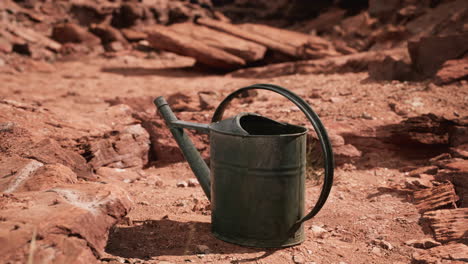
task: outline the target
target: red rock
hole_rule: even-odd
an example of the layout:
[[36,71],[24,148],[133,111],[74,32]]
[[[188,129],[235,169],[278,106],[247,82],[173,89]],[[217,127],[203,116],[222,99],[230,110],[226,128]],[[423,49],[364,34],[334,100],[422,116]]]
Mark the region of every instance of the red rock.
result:
[[428,250],[414,252],[412,256],[415,263],[427,264],[438,263],[443,263],[460,264],[468,262],[467,254],[468,256],[468,246],[464,244],[460,243],[453,243],[451,244],[434,247]]
[[[12,52],[13,47],[12,43],[5,39],[4,38],[0,38],[0,52],[8,53]],[[1,34],[0,36],[2,37]]]
[[135,25],[138,24],[139,20],[143,18],[145,14],[145,10],[143,6],[138,3],[134,2],[126,2],[128,3],[123,3],[120,8],[116,14],[114,14],[112,21],[112,25],[116,27],[121,28],[130,27]]
[[410,64],[405,61],[405,60],[390,56],[386,56],[383,60],[381,60],[369,63],[369,78],[376,80],[397,80],[402,81],[409,80],[413,79],[413,72]]
[[200,107],[202,110],[206,110],[213,109],[219,104],[219,100],[215,92],[199,92],[198,95],[200,103]]
[[62,148],[55,140],[51,139],[45,139],[35,144],[27,147],[27,149],[20,156],[35,158],[34,159],[45,164],[53,164],[58,163],[67,166],[75,172],[79,178],[86,179],[95,179],[95,177],[86,163],[86,160],[82,156],[75,152]]
[[[257,43],[266,47],[270,50],[275,51],[290,57],[294,58],[298,56],[298,51],[296,47],[288,44],[286,40],[279,40],[280,37],[277,35],[275,39],[261,35],[257,33],[249,31],[241,27],[231,24],[206,18],[201,18],[196,20],[196,23],[240,38]],[[265,34],[271,35],[269,32],[265,32]]]
[[464,159],[468,159],[468,144],[464,144],[462,145],[458,145],[460,146],[450,148],[452,153],[454,156],[455,157],[463,158]]
[[121,31],[124,37],[129,41],[137,41],[144,40],[146,39],[148,35],[146,33],[139,31],[131,29],[129,29],[123,28],[125,29],[121,29]]
[[245,65],[245,61],[238,57],[217,48],[211,47],[199,41],[187,36],[178,33],[166,27],[156,25],[151,27],[149,34],[148,40],[154,48],[170,51],[178,54],[195,58],[198,63],[202,64],[214,69],[225,70],[230,70],[238,68]]
[[266,47],[256,43],[221,32],[202,26],[191,23],[180,23],[169,26],[171,29],[182,34],[189,36],[204,43],[209,46],[220,49],[226,52],[230,53],[243,59],[247,62],[257,61],[263,58],[266,51]]
[[460,161],[456,161],[449,163],[445,164],[444,167],[450,169],[454,170],[458,172],[468,173],[468,160],[458,160]]
[[468,208],[460,208],[456,209],[447,209],[432,211],[427,212],[423,214],[422,219],[423,221],[427,221],[434,232],[436,241],[443,242],[455,241],[459,240],[462,241],[468,239],[468,233],[466,228],[468,225]]
[[278,43],[284,44],[286,46],[291,46],[296,50],[294,57],[302,59],[317,59],[327,57],[340,55],[334,48],[331,42],[318,36],[314,36],[288,30],[282,29],[260,24],[251,24],[248,23],[239,25],[240,28],[244,30],[266,38]]
[[406,245],[411,246],[417,248],[427,249],[442,245],[438,242],[431,238],[427,238],[425,239],[418,239],[410,240],[405,242]]
[[61,43],[83,43],[89,46],[93,46],[98,45],[101,43],[100,39],[86,30],[86,29],[79,26],[75,24],[69,23],[61,24],[57,25],[53,28],[52,37],[55,40]]
[[326,58],[317,60],[309,60],[272,64],[265,66],[242,69],[236,71],[229,74],[229,75],[234,77],[267,78],[285,75],[298,74],[324,73],[328,74],[332,73],[353,72],[358,72],[367,71],[369,64],[381,59],[383,56],[390,55],[400,56],[407,51],[400,49],[395,49],[393,50],[376,52],[376,51],[363,52],[349,55]]
[[435,177],[432,175],[422,174],[418,176],[420,177],[407,177],[405,180],[405,185],[407,188],[417,190],[422,189],[429,188],[433,187],[432,181],[434,181]]
[[62,185],[44,192],[28,192],[6,195],[0,195],[0,214],[3,218],[0,222],[0,263],[26,263],[31,247],[31,238],[36,234],[35,247],[33,263],[98,263],[97,259],[103,255],[107,240],[109,229],[126,215],[130,210],[132,203],[129,199],[127,193],[119,187],[108,184],[89,183],[85,184]]
[[369,9],[368,7],[369,14],[380,19],[387,19],[394,15],[399,8],[402,1],[398,0],[389,0],[385,1],[373,0],[369,0]]
[[437,173],[438,169],[438,167],[436,166],[424,166],[426,167],[421,167],[417,169],[413,170],[408,173],[408,176],[413,177],[418,177],[422,174],[428,174],[433,175]]
[[468,57],[458,60],[449,60],[445,62],[437,72],[435,78],[435,84],[441,85],[448,84],[460,80],[464,80],[468,79]]
[[25,159],[18,157],[10,157],[0,161],[1,166],[10,172],[0,172],[1,179],[0,180],[0,191],[7,193],[29,191],[39,191],[49,189],[62,184],[73,183],[77,183],[77,176],[71,169],[61,164],[54,164],[46,165],[35,160]]
[[118,41],[112,41],[114,42],[107,43],[105,46],[106,51],[115,52],[117,52],[125,50],[125,47],[123,43]]
[[413,37],[410,39],[416,40],[423,36],[452,34],[456,32],[452,31],[458,28],[458,21],[454,18],[457,16],[462,19],[460,20],[462,26],[465,22],[463,20],[464,15],[458,15],[466,11],[466,0],[455,0],[453,1],[441,1],[441,4],[433,8],[427,9],[429,6],[428,1],[415,1],[421,11],[425,11],[424,14],[410,21],[405,25]]
[[455,126],[451,128],[449,132],[449,142],[451,146],[455,147],[461,145],[468,144],[468,126]]
[[445,61],[458,58],[464,55],[468,50],[468,33],[453,35],[445,36],[437,36],[423,37],[416,41],[408,41],[408,47],[409,53],[411,57],[413,65],[417,71],[421,73],[425,77],[433,76],[439,69]]
[[318,33],[325,32],[329,31],[342,20],[346,13],[346,10],[337,8],[331,8],[328,10],[320,13],[319,16],[309,21],[305,22],[306,23],[303,28],[304,31],[309,32],[313,30],[317,32]]
[[141,125],[137,124],[126,127],[119,131],[113,131],[108,133],[98,140],[91,140],[83,144],[87,152],[92,156],[88,163],[95,169],[105,166],[117,168],[142,167],[148,162],[149,140],[149,136],[145,129]]
[[[10,32],[27,42],[43,46],[55,51],[56,51],[60,50],[61,46],[61,44],[37,32],[32,29],[23,27],[17,25],[9,24],[7,28]],[[25,43],[17,43],[20,44],[27,44]]]
[[[460,199],[456,194],[453,184],[449,183],[450,182],[436,186],[434,186],[428,181],[426,181],[427,185],[421,184],[422,188],[429,188],[416,191],[413,193],[415,206],[419,211],[421,213],[434,210],[440,208],[455,207],[455,203]],[[435,177],[430,175],[430,179]],[[424,178],[420,179],[420,181]]]
[[90,30],[94,35],[98,36],[103,44],[107,44],[116,41],[124,43],[126,43],[126,40],[120,31],[114,28],[109,25],[99,24],[101,25],[91,25]]

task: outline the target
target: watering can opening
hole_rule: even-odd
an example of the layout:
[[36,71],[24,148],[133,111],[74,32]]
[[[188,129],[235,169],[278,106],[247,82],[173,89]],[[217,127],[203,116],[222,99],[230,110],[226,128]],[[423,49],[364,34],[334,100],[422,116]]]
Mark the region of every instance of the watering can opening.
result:
[[302,134],[307,132],[307,128],[290,124],[278,122],[268,118],[259,115],[251,114],[245,114],[240,117],[239,122],[240,126],[250,135],[283,135]]
[[299,136],[306,133],[308,129],[304,127],[281,122],[276,121],[260,115],[252,113],[241,113],[233,117],[211,124],[209,129],[223,134],[227,134],[232,136],[251,137],[280,136]]

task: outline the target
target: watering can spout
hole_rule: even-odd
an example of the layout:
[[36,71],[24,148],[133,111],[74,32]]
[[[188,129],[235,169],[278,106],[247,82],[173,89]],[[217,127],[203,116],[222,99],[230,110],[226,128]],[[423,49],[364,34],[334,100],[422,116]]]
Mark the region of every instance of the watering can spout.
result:
[[157,106],[158,110],[165,121],[183,154],[188,163],[200,184],[205,194],[210,201],[211,196],[210,187],[210,170],[209,168],[192,142],[183,129],[184,128],[194,129],[204,133],[209,133],[210,129],[209,125],[182,121],[177,119],[177,118],[164,98],[161,96],[154,100],[154,104]]

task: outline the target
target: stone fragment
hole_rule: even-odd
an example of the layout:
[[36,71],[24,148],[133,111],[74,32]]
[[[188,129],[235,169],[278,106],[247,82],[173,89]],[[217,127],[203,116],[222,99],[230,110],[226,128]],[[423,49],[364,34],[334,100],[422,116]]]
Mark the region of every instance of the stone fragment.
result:
[[435,83],[438,85],[443,85],[452,83],[456,81],[468,79],[468,57],[457,60],[449,60],[444,63],[437,72],[435,76]]
[[405,185],[407,188],[416,190],[430,188],[433,186],[432,181],[436,180],[435,179],[434,175],[420,174],[419,177],[407,177],[405,180]]
[[410,64],[407,62],[405,60],[390,56],[386,56],[383,60],[380,60],[369,63],[369,77],[374,80],[392,80],[405,81],[413,79],[413,72]]
[[109,132],[105,134],[102,138],[95,140],[91,140],[85,143],[83,147],[88,154],[89,152],[91,156],[89,163],[95,170],[103,166],[118,168],[143,167],[148,161],[148,153],[150,146],[149,136],[145,129],[139,124],[124,127],[123,129]]
[[405,244],[412,247],[417,248],[427,249],[439,246],[441,245],[441,243],[434,240],[435,239],[430,238],[426,238],[424,239],[417,239],[406,241]]
[[442,207],[449,206],[454,206],[456,201],[458,201],[459,197],[456,194],[452,183],[449,182],[444,184],[427,189],[420,190],[413,193],[414,201],[416,206],[421,213],[432,210],[438,209]]
[[197,245],[196,248],[196,253],[201,254],[209,254],[211,251],[209,247],[205,245]]
[[427,212],[423,214],[422,219],[428,222],[435,235],[435,239],[440,242],[445,243],[451,241],[462,241],[468,239],[468,233],[466,228],[468,225],[468,208],[459,208],[455,209],[447,209],[432,211]]
[[55,187],[59,185],[77,183],[77,176],[70,168],[65,166],[61,164],[48,164],[38,168],[30,178],[26,180],[15,190],[16,192],[27,191],[38,191],[47,190]]
[[443,36],[435,36],[423,37],[416,41],[408,41],[408,48],[414,67],[425,77],[431,77],[437,72],[444,62],[462,57],[468,50],[468,33],[464,33],[460,34]]
[[157,25],[153,25],[148,32],[149,35],[148,40],[153,48],[169,51],[182,55],[192,57],[199,63],[212,68],[222,70],[231,70],[245,66],[245,60],[224,51],[220,49],[209,46],[202,42],[194,39],[188,36],[182,35],[174,31],[167,27]]
[[189,179],[187,183],[188,185],[188,187],[196,187],[200,185],[197,179]]
[[146,182],[148,185],[160,187],[164,185],[164,183],[160,177],[155,175],[151,175],[146,178]]
[[371,249],[371,253],[372,253],[376,255],[381,256],[382,254],[382,250],[378,247],[374,247]]
[[302,264],[306,262],[305,261],[304,257],[298,254],[294,254],[296,255],[293,255],[292,259],[294,263],[298,264]]
[[328,231],[325,229],[321,227],[316,225],[312,225],[310,228],[314,237],[323,238],[328,234]]
[[115,168],[107,167],[101,167],[96,170],[96,174],[102,177],[115,180],[119,180],[123,181],[127,179],[133,181],[141,177],[141,175],[138,170],[130,169]]
[[126,43],[126,39],[125,39],[120,31],[116,29],[109,25],[101,24],[99,25],[91,25],[90,30],[94,35],[98,36],[103,44],[107,44],[115,41],[123,43]]
[[425,166],[416,169],[409,172],[408,171],[408,176],[413,177],[418,177],[422,174],[425,174],[434,175],[437,173],[438,169],[438,167],[436,166]]
[[378,246],[384,249],[389,250],[393,250],[394,247],[393,246],[391,243],[385,240],[380,239],[376,239],[372,241],[373,244]]
[[126,49],[123,43],[118,41],[114,41],[106,44],[105,47],[106,51],[113,52],[117,52],[122,51]]
[[57,41],[61,43],[84,43],[89,46],[93,46],[98,45],[101,43],[100,39],[89,32],[84,28],[83,28],[78,25],[71,23],[67,23],[63,24],[56,25],[53,29],[52,34],[52,38]]
[[185,181],[181,181],[177,183],[176,186],[180,188],[183,188],[188,187],[188,183]]
[[241,58],[247,62],[258,61],[264,57],[266,50],[265,46],[222,32],[202,26],[191,23],[180,23],[169,26],[171,29],[182,34],[189,36],[209,46],[220,49]]
[[120,30],[122,31],[121,32],[125,38],[129,41],[135,42],[143,40],[145,40],[148,36],[146,33],[132,29],[124,28]]
[[389,0],[385,1],[373,0],[369,0],[369,7],[368,11],[371,16],[377,17],[384,20],[389,18],[396,13],[400,6],[401,1],[399,0]]
[[219,103],[219,101],[215,92],[199,92],[198,94],[200,105],[201,110],[207,110],[214,109]]
[[462,145],[458,145],[460,146],[450,148],[451,152],[454,156],[455,157],[463,158],[464,159],[468,159],[468,144],[464,144]]
[[463,263],[468,261],[468,246],[464,244],[460,243],[452,243],[450,244],[444,245],[431,248],[427,250],[422,251],[418,251],[412,254],[413,262],[426,264],[437,263]]
[[79,178],[86,179],[95,179],[95,177],[86,163],[86,160],[82,156],[75,152],[67,149],[62,148],[57,141],[48,138],[40,141],[32,146],[20,155],[32,158],[45,164],[52,164],[59,163],[68,167],[76,173]]
[[299,74],[325,74],[351,72],[360,72],[367,71],[370,63],[380,60],[384,56],[389,55],[400,56],[407,51],[400,49],[392,49],[394,50],[378,51],[367,51],[348,55],[332,57],[315,60],[306,60],[272,64],[263,66],[237,70],[228,75],[235,77],[262,78],[269,78],[286,75]]
[[454,147],[459,146],[464,144],[468,144],[468,126],[454,126],[450,129],[449,134],[449,141],[450,145]]

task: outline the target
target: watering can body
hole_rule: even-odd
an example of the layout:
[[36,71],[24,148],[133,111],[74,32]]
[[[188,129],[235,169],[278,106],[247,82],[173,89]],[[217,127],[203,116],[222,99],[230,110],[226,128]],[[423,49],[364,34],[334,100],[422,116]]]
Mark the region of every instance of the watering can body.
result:
[[[272,128],[255,128],[263,131],[252,131],[247,135],[227,133],[212,128],[210,135],[210,160],[212,219],[212,231],[215,236],[225,241],[243,245],[258,247],[281,247],[301,243],[304,239],[304,232],[302,226],[293,233],[289,233],[291,227],[304,216],[304,200],[306,157],[306,128],[287,125],[278,125],[277,133],[266,135]],[[256,117],[253,115],[246,115],[243,117]],[[284,131],[289,129],[294,131]]]
[[[214,122],[207,125],[178,121],[163,98],[159,97],[154,101],[165,120],[211,203],[212,217],[212,233],[219,239],[239,245],[257,247],[284,247],[298,244],[304,241],[305,236],[302,222],[311,218],[311,214],[305,216],[305,182],[307,129],[303,127],[282,123],[254,114],[242,113],[232,118]],[[204,162],[183,130],[185,128],[194,129],[210,134],[210,169]],[[225,106],[214,114],[219,118]]]

